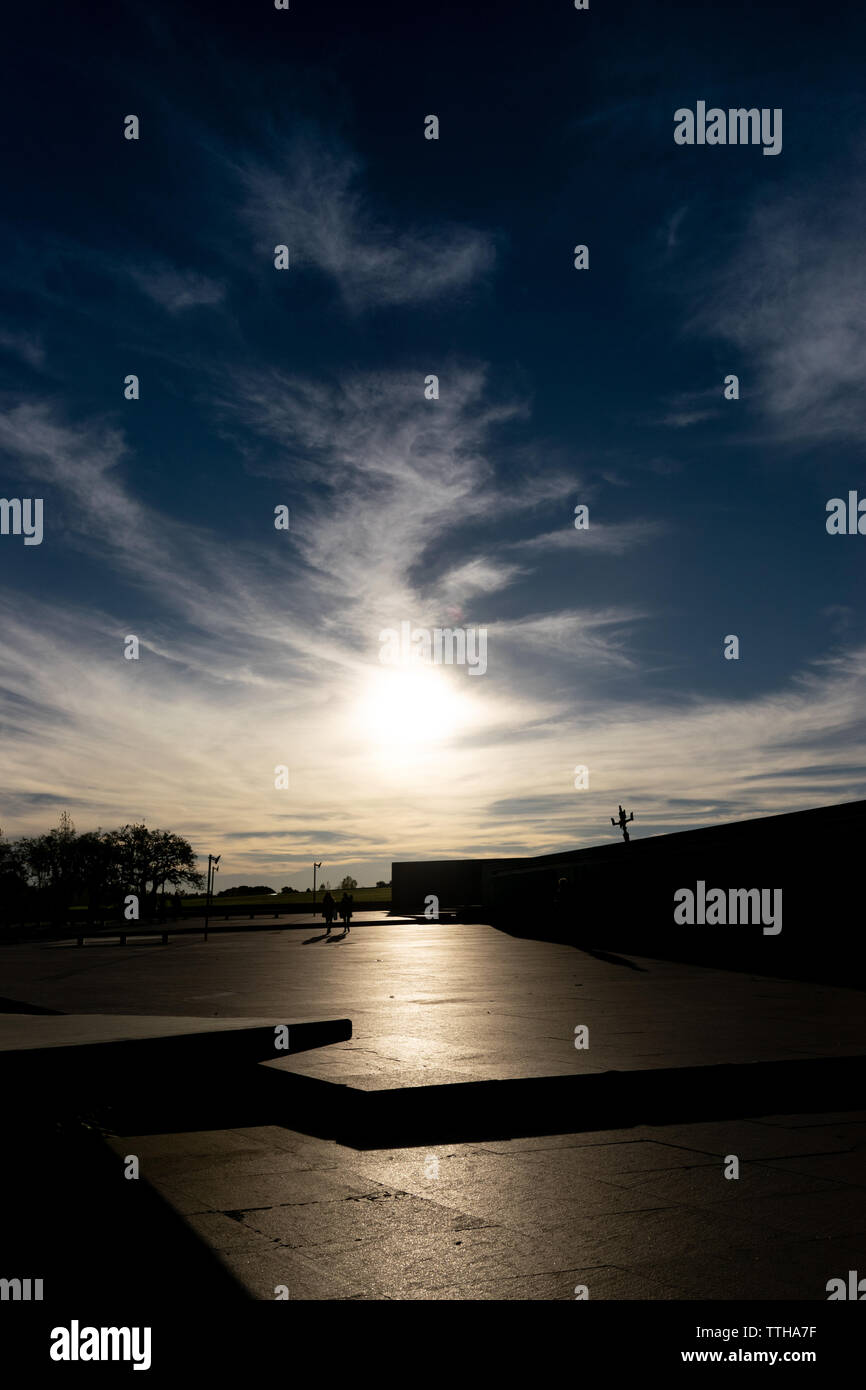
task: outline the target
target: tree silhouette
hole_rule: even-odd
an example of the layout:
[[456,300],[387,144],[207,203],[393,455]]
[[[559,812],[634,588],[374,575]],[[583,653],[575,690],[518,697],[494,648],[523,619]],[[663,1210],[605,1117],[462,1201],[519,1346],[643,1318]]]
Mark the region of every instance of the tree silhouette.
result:
[[183,883],[200,890],[204,887],[204,876],[196,869],[196,856],[188,840],[172,832],[148,829],[144,824],[127,825],[112,831],[95,830],[78,834],[68,813],[63,812],[59,826],[42,835],[22,838],[13,844],[0,839],[0,882],[19,885],[9,896],[16,901],[3,912],[6,917],[26,909],[62,919],[72,905],[84,904],[90,917],[107,905],[118,905],[125,894],[137,895],[141,916],[156,904],[157,895],[169,887],[177,892]]

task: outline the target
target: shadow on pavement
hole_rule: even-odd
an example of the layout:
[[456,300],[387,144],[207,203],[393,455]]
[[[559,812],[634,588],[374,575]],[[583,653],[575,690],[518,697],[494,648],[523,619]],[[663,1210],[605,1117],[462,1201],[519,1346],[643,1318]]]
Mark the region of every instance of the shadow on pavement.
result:
[[114,1134],[167,1133],[277,1125],[361,1149],[391,1148],[605,1130],[782,1113],[820,1113],[850,1109],[852,1097],[862,1095],[866,1076],[866,1056],[704,1066],[483,1081],[370,1091],[264,1066],[238,1068],[174,1088],[101,1103],[96,1111],[101,1125]]
[[43,1279],[43,1307],[60,1309],[64,1317],[95,1306],[145,1309],[166,1303],[188,1305],[191,1301],[242,1300],[249,1296],[200,1239],[144,1179],[125,1179],[123,1160],[113,1153],[97,1130],[72,1119],[50,1124],[22,1112],[7,1117],[3,1149],[0,1155],[0,1183],[6,1199],[3,1226],[3,1276]]
[[583,953],[605,962],[622,966],[641,973],[650,973],[646,967],[642,967],[629,958],[605,951],[590,948],[586,946],[577,946]]

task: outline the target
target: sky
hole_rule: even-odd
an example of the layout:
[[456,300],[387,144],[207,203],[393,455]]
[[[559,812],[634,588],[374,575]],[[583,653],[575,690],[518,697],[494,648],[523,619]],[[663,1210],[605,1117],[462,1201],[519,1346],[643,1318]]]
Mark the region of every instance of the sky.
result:
[[[624,803],[640,836],[866,797],[864,536],[827,533],[827,500],[866,490],[866,183],[863,18],[853,6],[574,4],[327,4],[120,4],[17,13],[7,22],[0,286],[0,497],[43,500],[42,543],[0,534],[0,825],[9,836],[44,832],[68,809],[79,831],[139,820],[186,835],[200,855],[222,854],[220,881],[309,885],[315,858],[325,879],[389,880],[392,860],[547,853],[616,839],[610,819]],[[706,107],[782,110],[782,148],[675,143],[675,111]],[[487,667],[382,661],[384,631],[484,632]],[[575,246],[588,247],[589,269],[575,269]]]

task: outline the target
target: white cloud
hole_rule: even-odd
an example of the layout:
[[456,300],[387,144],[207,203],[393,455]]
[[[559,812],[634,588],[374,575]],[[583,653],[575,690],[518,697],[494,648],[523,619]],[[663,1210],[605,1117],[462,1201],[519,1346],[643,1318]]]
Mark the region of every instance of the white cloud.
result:
[[674,211],[666,220],[663,235],[667,252],[671,253],[678,245],[680,228],[688,210],[687,206],[683,205]]
[[862,236],[866,198],[862,175],[855,178],[844,189],[822,187],[793,197],[770,196],[753,210],[737,253],[720,273],[710,298],[692,320],[692,327],[727,339],[748,358],[757,380],[754,398],[780,436],[799,439],[865,438],[866,434],[863,383],[866,373],[866,246]]
[[484,372],[472,369],[453,374],[447,396],[435,403],[423,400],[423,377],[409,373],[357,373],[336,384],[314,382],[275,371],[233,377],[231,394],[222,403],[229,419],[264,438],[268,446],[253,465],[259,470],[307,488],[315,483],[320,496],[308,495],[293,532],[293,543],[310,569],[308,581],[321,608],[346,631],[360,621],[377,631],[403,616],[425,623],[409,574],[416,562],[450,529],[501,516],[507,508],[519,506],[519,497],[504,499],[485,451],[490,429],[519,412],[520,406],[492,406],[486,401]]
[[528,574],[529,570],[519,566],[502,563],[485,556],[481,556],[451,569],[440,577],[435,587],[443,602],[453,603],[459,600],[463,602],[480,594],[491,594],[499,592],[510,586],[515,580]]
[[38,336],[30,333],[17,333],[4,330],[0,330],[0,349],[13,353],[35,369],[40,369],[45,365],[46,355],[42,343]]
[[145,269],[129,268],[128,273],[141,291],[171,314],[177,314],[194,307],[213,307],[222,303],[225,296],[225,287],[207,276],[193,271],[181,271],[166,265],[153,265]]
[[645,520],[617,523],[606,523],[595,521],[590,513],[590,525],[576,532],[572,520],[566,525],[556,530],[511,543],[509,549],[530,552],[572,551],[578,555],[587,552],[617,555],[625,553],[636,546],[653,542],[665,533],[665,523]]
[[428,302],[468,285],[492,265],[494,253],[491,239],[481,232],[453,225],[424,225],[411,229],[398,229],[381,222],[371,210],[359,186],[361,161],[322,136],[298,136],[289,152],[271,163],[244,161],[233,166],[247,196],[242,215],[258,237],[263,250],[272,253],[274,245],[288,244],[293,267],[313,266],[335,279],[347,305],[353,309]]
[[584,682],[595,681],[605,667],[631,668],[636,664],[626,648],[627,634],[618,630],[641,620],[645,616],[635,611],[611,608],[607,610],[562,611],[539,615],[532,615],[496,624],[496,641],[512,650],[519,665],[521,659],[544,657],[552,664],[559,660],[584,665],[589,670]]
[[722,380],[717,384],[697,390],[678,393],[672,398],[668,412],[659,423],[676,428],[686,428],[692,425],[718,416],[724,399],[723,394],[724,386]]
[[[201,852],[226,847],[226,872],[289,879],[322,840],[332,869],[416,855],[496,851],[515,836],[514,806],[524,852],[599,840],[619,799],[636,806],[639,822],[696,823],[702,819],[783,810],[845,796],[847,769],[866,760],[862,714],[866,652],[815,666],[774,693],[740,701],[692,700],[681,692],[635,700],[631,634],[646,615],[618,608],[537,613],[530,581],[495,548],[494,526],[526,511],[519,493],[500,484],[489,454],[495,428],[515,407],[489,405],[482,371],[455,373],[448,401],[426,403],[414,374],[363,374],[329,386],[266,372],[238,379],[231,415],[260,446],[254,463],[292,506],[292,530],[278,537],[264,517],[260,540],[228,539],[137,499],[127,481],[129,459],[121,432],[99,423],[69,424],[46,404],[21,406],[0,421],[0,442],[27,475],[55,487],[68,529],[54,535],[46,512],[46,544],[76,543],[105,568],[104,613],[62,599],[7,594],[1,615],[0,778],[15,812],[12,834],[45,827],[48,805],[67,792],[80,827],[142,816],[190,835]],[[483,600],[507,585],[514,618],[490,623],[487,675],[446,670],[455,725],[438,740],[402,759],[381,754],[360,714],[378,664],[378,632],[403,618],[436,626],[444,596]],[[436,553],[455,527],[479,542],[435,584],[425,584],[423,556]],[[608,550],[649,538],[642,522],[600,533]],[[128,581],[158,601],[130,626]],[[132,629],[143,641],[140,662],[123,660],[123,636]],[[573,790],[573,767],[582,762],[590,768],[590,792]],[[550,537],[540,535],[515,552],[542,558]],[[272,786],[277,763],[290,766],[289,793]]]

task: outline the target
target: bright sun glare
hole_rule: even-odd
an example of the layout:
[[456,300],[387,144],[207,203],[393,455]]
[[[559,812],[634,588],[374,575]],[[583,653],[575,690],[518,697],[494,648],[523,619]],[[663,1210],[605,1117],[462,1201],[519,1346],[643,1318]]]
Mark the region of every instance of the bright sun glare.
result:
[[462,701],[445,675],[438,669],[424,666],[409,669],[385,670],[373,674],[361,703],[360,722],[366,736],[381,745],[403,750],[442,741],[453,735],[460,728]]

